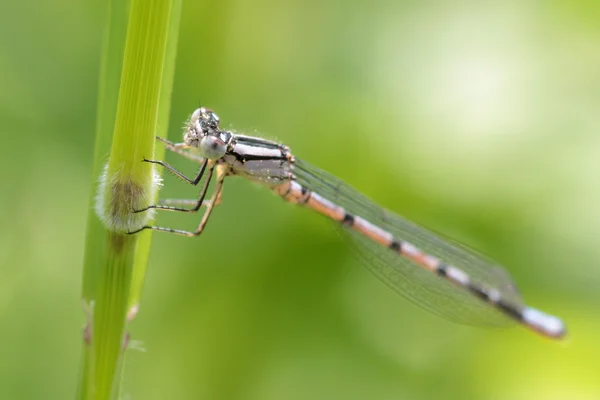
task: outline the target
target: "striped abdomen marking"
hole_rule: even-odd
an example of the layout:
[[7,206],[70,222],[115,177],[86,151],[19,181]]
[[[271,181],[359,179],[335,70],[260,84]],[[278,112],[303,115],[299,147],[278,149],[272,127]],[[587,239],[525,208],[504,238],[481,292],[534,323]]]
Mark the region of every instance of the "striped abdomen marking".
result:
[[532,308],[510,303],[509,299],[504,299],[498,289],[485,286],[473,281],[467,273],[452,265],[444,264],[441,260],[422,251],[410,243],[396,238],[390,233],[359,216],[350,214],[342,207],[316,193],[309,190],[294,180],[289,180],[284,183],[275,187],[275,191],[287,201],[298,204],[302,204],[348,227],[410,260],[415,264],[449,281],[455,285],[467,290],[473,295],[488,303],[508,317],[521,323],[545,335],[552,337],[562,337],[565,332],[564,326],[559,319]]

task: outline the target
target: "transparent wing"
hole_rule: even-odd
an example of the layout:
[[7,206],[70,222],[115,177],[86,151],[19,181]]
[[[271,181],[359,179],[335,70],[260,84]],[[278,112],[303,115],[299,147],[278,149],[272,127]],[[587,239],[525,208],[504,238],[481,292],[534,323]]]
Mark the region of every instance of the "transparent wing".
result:
[[[297,159],[294,170],[298,183],[345,208],[347,212],[361,217],[389,232],[396,238],[409,242],[423,251],[442,260],[446,264],[454,266],[469,274],[471,280],[485,286],[499,290],[504,299],[517,306],[524,306],[515,285],[506,271],[492,261],[460,244],[441,238],[435,234],[379,206],[340,180],[325,172]],[[445,279],[423,268],[395,252],[376,243],[351,229],[342,228],[355,242],[359,257],[374,274],[397,292],[412,302],[440,316],[458,323],[491,326],[505,326],[514,322],[501,312],[472,294],[466,289],[452,284]]]

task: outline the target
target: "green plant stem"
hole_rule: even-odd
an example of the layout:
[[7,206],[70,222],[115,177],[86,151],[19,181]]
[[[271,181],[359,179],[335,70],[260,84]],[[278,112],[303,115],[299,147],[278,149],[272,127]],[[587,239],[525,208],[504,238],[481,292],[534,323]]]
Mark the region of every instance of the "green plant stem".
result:
[[[131,231],[151,222],[151,213],[131,213],[155,201],[158,184],[150,164],[141,162],[144,157],[155,158],[154,147],[159,112],[163,121],[167,120],[174,65],[175,51],[166,48],[176,45],[181,0],[131,0],[130,6],[115,0],[110,4],[101,75],[94,171],[95,179],[100,173],[109,145],[110,153],[95,201],[96,214],[89,214],[84,261],[83,290],[82,295],[89,315],[84,337],[83,363],[78,394],[79,399],[108,400],[118,395],[128,313],[132,300],[132,286],[137,305],[148,258],[151,233],[146,231],[141,235],[127,235]],[[135,267],[136,273],[135,284],[132,278]]]

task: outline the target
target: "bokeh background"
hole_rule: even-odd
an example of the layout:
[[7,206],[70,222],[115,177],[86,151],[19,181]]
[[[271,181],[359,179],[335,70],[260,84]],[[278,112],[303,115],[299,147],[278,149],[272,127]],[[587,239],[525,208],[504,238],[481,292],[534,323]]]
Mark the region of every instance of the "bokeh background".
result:
[[[491,330],[453,324],[421,310],[387,288],[361,266],[327,220],[284,203],[267,190],[236,178],[226,182],[223,204],[214,213],[207,231],[197,240],[156,233],[140,313],[130,328],[137,348],[128,352],[123,387],[126,399],[600,399],[600,253],[597,246],[600,235],[600,3],[592,1],[438,1],[233,0],[184,2],[169,138],[180,139],[182,122],[200,102],[217,110],[224,126],[286,142],[296,155],[339,176],[378,202],[421,224],[473,246],[507,266],[529,303],[565,318],[571,333],[565,341],[553,342],[521,329]],[[95,179],[91,174],[99,66],[106,7],[103,1],[43,1],[3,2],[0,6],[0,175],[0,399],[73,399],[79,370],[83,316],[80,300],[80,284],[89,190]],[[194,197],[196,190],[167,175],[163,195],[169,197]],[[194,227],[199,217],[160,215],[161,225]],[[168,155],[171,161],[190,173],[195,167]]]

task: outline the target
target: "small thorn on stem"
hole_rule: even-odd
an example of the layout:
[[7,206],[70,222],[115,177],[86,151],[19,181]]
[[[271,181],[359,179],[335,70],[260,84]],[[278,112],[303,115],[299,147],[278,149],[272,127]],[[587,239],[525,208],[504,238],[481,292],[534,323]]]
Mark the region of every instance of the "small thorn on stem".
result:
[[130,309],[127,315],[127,321],[130,322],[135,318],[139,310],[139,306],[138,304],[134,304]]
[[88,323],[87,323],[84,328],[83,331],[83,337],[84,343],[88,344],[86,345],[91,345],[92,337],[91,325]]
[[126,332],[123,338],[122,349],[123,353],[126,350],[130,341],[130,336],[129,332]]

